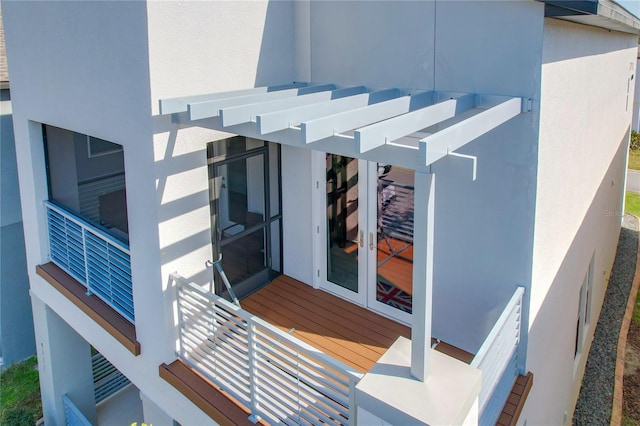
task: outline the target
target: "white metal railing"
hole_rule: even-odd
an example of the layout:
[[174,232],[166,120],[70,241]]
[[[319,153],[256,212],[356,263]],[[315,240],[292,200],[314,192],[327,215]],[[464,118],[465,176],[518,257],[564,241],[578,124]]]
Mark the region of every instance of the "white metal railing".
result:
[[45,200],[49,232],[50,257],[53,262],[87,287],[88,293],[97,295],[131,322],[135,321],[132,288],[130,254],[128,245],[120,241],[66,209]]
[[516,362],[517,351],[520,340],[522,302],[524,287],[518,287],[479,350],[470,364],[482,371],[482,385],[479,397],[480,424],[494,424],[506,400],[518,373]]
[[222,259],[222,253],[220,253],[218,259],[215,261],[207,261],[207,265],[215,267],[226,289],[234,304],[241,308],[240,303],[224,270],[221,265]]
[[231,395],[250,410],[252,420],[262,419],[275,424],[355,424],[355,387],[362,374],[224,299],[173,273],[177,289],[180,358]]
[[66,426],[92,426],[91,422],[90,422],[68,397],[65,393],[62,397],[65,411]]

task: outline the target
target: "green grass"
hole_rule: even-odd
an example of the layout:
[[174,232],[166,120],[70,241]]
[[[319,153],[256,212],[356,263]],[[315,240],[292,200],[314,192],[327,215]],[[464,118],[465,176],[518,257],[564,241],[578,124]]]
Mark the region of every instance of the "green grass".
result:
[[630,150],[629,153],[628,168],[636,170],[640,170],[640,150]]
[[[625,198],[625,211],[640,217],[640,194],[629,192],[627,192]],[[633,314],[633,321],[639,325],[640,325],[640,293],[639,291],[636,299],[635,306]]]
[[32,357],[20,363],[15,364],[0,374],[0,424],[5,425],[20,426],[24,425],[33,426],[38,419],[42,416],[42,405],[40,396],[40,392],[38,372],[35,368],[37,361],[36,357]]
[[636,298],[634,310],[632,317],[632,321],[638,325],[639,327],[640,325],[640,290],[639,290]]
[[625,198],[625,211],[634,215],[640,217],[640,194],[629,192],[627,192]]
[[623,414],[622,423],[621,421],[622,426],[640,426],[640,421],[634,419],[625,414]]

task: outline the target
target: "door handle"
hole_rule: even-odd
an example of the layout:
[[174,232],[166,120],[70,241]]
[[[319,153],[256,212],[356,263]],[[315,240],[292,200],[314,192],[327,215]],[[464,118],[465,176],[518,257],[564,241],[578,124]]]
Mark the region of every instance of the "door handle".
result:
[[364,231],[362,230],[360,230],[359,235],[359,241],[360,247],[364,247]]
[[375,247],[374,244],[374,235],[371,231],[369,234],[369,248],[372,252],[373,251]]

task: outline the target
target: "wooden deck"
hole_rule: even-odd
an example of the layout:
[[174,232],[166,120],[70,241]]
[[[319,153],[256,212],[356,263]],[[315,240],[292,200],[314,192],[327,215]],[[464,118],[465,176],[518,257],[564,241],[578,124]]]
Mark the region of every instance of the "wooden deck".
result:
[[273,282],[241,301],[242,308],[286,331],[294,329],[294,336],[361,372],[367,372],[399,336],[410,337],[410,328],[378,315],[321,290],[317,290],[290,277],[282,275],[276,278]]
[[[276,278],[273,282],[241,301],[242,308],[267,321],[285,331],[294,330],[294,336],[361,372],[368,372],[381,356],[395,341],[399,336],[410,338],[410,328],[332,295],[324,291],[315,289],[290,277],[282,275]],[[435,349],[468,363],[474,355],[441,341]]]

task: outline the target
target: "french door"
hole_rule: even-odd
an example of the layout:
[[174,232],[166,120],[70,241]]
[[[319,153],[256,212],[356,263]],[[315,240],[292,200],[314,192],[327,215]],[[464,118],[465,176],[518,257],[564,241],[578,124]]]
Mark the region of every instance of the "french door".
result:
[[[319,159],[316,167],[322,167],[324,173],[315,173],[325,178],[325,186],[317,185],[319,202],[324,212],[319,219],[323,226],[318,226],[316,246],[318,254],[318,287],[385,315],[410,324],[412,305],[413,225],[413,171],[394,166],[386,165],[330,154],[325,154],[322,166]],[[319,232],[322,227],[325,232]]]

